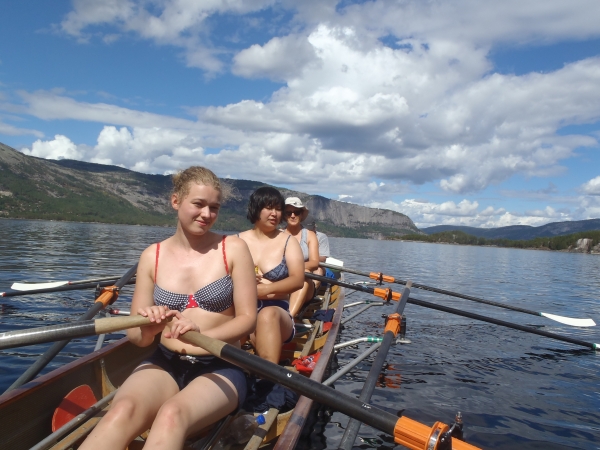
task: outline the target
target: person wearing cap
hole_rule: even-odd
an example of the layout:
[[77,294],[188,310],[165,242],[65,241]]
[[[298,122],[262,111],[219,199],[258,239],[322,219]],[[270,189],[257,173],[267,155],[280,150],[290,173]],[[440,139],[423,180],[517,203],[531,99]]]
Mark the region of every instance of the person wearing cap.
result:
[[[284,214],[287,224],[285,232],[291,235],[299,242],[304,258],[304,267],[306,272],[313,272],[319,270],[319,255],[318,240],[316,234],[303,227],[302,223],[308,215],[309,210],[298,197],[289,197],[285,199],[285,205]],[[290,295],[290,313],[294,316],[298,314],[303,304],[314,296],[318,287],[312,280],[305,280],[303,287]]]
[[303,222],[303,226],[309,230],[315,232],[318,240],[319,260],[321,262],[325,262],[326,258],[331,256],[330,251],[329,243],[327,235],[323,233],[318,231],[315,219],[311,215]]

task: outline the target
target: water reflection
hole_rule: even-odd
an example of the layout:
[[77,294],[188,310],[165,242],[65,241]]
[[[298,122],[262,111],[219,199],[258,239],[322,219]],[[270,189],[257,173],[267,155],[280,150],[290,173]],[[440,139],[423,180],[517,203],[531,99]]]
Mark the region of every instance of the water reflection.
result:
[[[408,417],[430,424],[440,420],[450,424],[459,409],[465,419],[467,441],[485,448],[573,448],[596,449],[600,436],[599,354],[564,343],[407,304],[408,335],[411,345],[393,345],[371,402],[390,412],[402,410]],[[378,271],[415,282],[535,310],[573,317],[591,317],[599,324],[600,256],[494,248],[329,238],[334,257],[344,260],[346,266],[367,272]],[[0,291],[8,290],[12,282],[80,279],[123,273],[133,265],[144,248],[171,235],[174,230],[163,228],[16,220],[0,220]],[[93,290],[57,294],[6,298],[0,299],[0,331],[75,320],[93,303]],[[417,298],[593,342],[600,342],[598,327],[578,329],[533,316],[414,289]],[[327,409],[319,411],[298,448],[337,448],[348,419]],[[47,348],[47,344],[0,352],[0,389],[4,390]],[[362,316],[346,324],[342,339],[382,335],[383,315],[392,312],[392,305],[368,309]],[[374,354],[335,383],[338,391],[358,397]],[[354,448],[395,448],[391,437],[363,425]],[[94,339],[77,339],[68,345],[51,367],[68,362],[93,349]],[[337,357],[341,366],[364,351],[370,343],[342,349]],[[118,300],[118,307],[127,309],[132,290],[128,286]],[[351,293],[348,302],[370,298],[363,293]],[[362,277],[348,275],[349,281],[365,281]],[[120,335],[111,335],[109,340],[119,339]]]

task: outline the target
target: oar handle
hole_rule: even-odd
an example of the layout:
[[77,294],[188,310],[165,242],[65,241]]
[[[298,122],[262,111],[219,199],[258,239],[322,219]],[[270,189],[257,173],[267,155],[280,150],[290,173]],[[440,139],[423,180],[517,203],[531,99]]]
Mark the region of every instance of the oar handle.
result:
[[80,321],[74,323],[57,325],[0,333],[0,350],[11,348],[57,341],[110,333],[127,329],[155,324],[146,317],[137,315],[125,317],[112,317],[94,320]]

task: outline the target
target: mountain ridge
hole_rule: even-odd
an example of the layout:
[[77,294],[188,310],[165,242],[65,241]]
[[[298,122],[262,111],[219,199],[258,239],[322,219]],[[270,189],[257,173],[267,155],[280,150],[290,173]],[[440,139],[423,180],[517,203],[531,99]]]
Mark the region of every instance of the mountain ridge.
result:
[[[175,225],[175,216],[169,204],[171,181],[170,175],[155,175],[139,173],[120,167],[73,160],[47,160],[26,155],[0,142],[0,217],[11,218],[29,218],[55,220],[154,225]],[[371,208],[278,187],[284,196],[296,196],[301,198],[318,222],[321,230],[333,236],[380,238],[420,232],[408,216],[395,211]],[[251,227],[245,217],[248,198],[255,189],[268,184],[257,181],[224,179],[238,194],[222,206],[215,228],[225,231],[240,231]]]
[[528,240],[540,237],[551,237],[567,235],[580,232],[589,231],[600,230],[600,219],[589,219],[585,220],[575,221],[553,222],[537,227],[525,225],[517,225],[494,228],[481,228],[465,226],[447,225],[443,225],[421,228],[421,231],[428,235],[448,231],[461,231],[473,236],[491,239]]

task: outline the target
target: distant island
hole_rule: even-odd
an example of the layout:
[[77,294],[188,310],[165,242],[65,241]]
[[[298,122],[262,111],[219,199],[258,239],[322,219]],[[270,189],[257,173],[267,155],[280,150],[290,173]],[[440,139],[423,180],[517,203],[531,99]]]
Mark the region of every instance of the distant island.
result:
[[546,237],[538,237],[527,240],[514,240],[503,238],[487,238],[471,235],[459,230],[451,230],[427,235],[409,234],[398,237],[392,237],[387,239],[436,243],[441,243],[462,245],[489,246],[527,249],[563,251],[600,254],[600,230],[591,231],[587,231],[560,236]]

